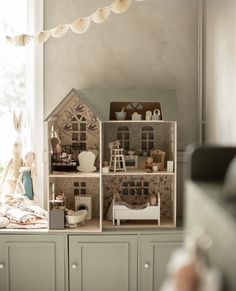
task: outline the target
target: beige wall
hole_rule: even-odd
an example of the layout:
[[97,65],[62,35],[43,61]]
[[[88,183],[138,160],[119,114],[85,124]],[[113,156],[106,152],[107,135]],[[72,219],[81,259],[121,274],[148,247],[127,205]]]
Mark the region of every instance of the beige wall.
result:
[[206,122],[206,139],[208,142],[221,144],[236,145],[236,0],[206,0],[206,11]]
[[[134,98],[150,101],[161,92],[167,90],[162,96],[170,96],[170,89],[175,90],[177,98],[178,126],[178,150],[183,150],[186,145],[197,140],[197,97],[198,31],[197,0],[147,0],[143,2],[133,2],[129,10],[121,15],[112,15],[105,24],[93,25],[88,32],[82,35],[77,35],[70,32],[60,39],[50,39],[45,45],[45,77],[44,82],[45,86],[44,113],[46,117],[51,111],[69,91],[73,87],[88,93],[92,92],[88,97],[99,109],[103,103],[106,111],[107,103],[117,96],[125,101],[126,95]],[[113,0],[45,0],[45,6],[44,25],[46,30],[58,24],[69,23],[78,18],[89,14],[98,8],[111,3]],[[182,213],[182,157],[181,152],[178,167],[178,215]],[[99,90],[98,94],[94,94],[95,90]],[[137,90],[131,92],[131,88]],[[173,107],[176,107],[174,99]]]
[[[89,89],[148,89],[152,88],[163,89],[174,89],[177,93],[178,125],[178,147],[181,151],[189,143],[197,140],[197,0],[149,0],[142,2],[133,2],[129,10],[121,15],[112,15],[105,24],[93,25],[87,33],[82,35],[77,35],[70,32],[60,39],[50,39],[45,46],[45,117],[50,112],[72,87],[82,90]],[[45,29],[51,28],[56,25],[70,22],[81,16],[89,14],[97,8],[112,2],[112,0],[45,0]],[[107,102],[104,95],[98,102]],[[148,91],[143,97],[148,100]]]

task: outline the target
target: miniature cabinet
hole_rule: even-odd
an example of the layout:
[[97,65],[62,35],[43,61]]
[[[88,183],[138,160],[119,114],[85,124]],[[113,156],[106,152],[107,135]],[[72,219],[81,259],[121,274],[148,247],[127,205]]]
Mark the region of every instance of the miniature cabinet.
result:
[[[126,120],[102,121],[95,109],[88,102],[80,91],[73,89],[46,119],[48,127],[47,133],[48,145],[48,185],[49,223],[49,229],[64,229],[64,227],[75,227],[75,231],[82,232],[102,231],[103,228],[133,228],[146,227],[151,228],[176,226],[176,167],[177,163],[176,156],[176,122],[172,121],[153,120],[149,121],[143,120]],[[85,224],[69,225],[63,222],[59,225],[52,223],[54,217],[65,216],[63,208],[57,205],[63,197],[66,209],[77,211],[85,208],[88,212],[86,217]],[[103,168],[104,163],[108,164],[111,159],[111,150],[109,146],[112,142],[119,140],[121,158],[113,161],[118,161],[119,171],[115,167]],[[89,160],[84,161],[83,172],[78,155],[83,152],[93,152],[96,158],[94,164],[89,166]],[[118,203],[113,198],[118,194],[123,204],[119,206],[119,219],[115,218],[114,209]],[[156,204],[150,207],[150,197],[155,194],[159,198]],[[155,163],[154,167],[148,168],[146,161],[151,158]],[[173,164],[172,170],[167,169],[167,160]],[[86,171],[86,167],[91,170]],[[55,221],[60,221],[56,217]]]

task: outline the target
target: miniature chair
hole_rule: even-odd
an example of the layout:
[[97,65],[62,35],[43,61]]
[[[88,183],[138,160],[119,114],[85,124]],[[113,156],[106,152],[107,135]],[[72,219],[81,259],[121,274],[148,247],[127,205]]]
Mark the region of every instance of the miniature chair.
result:
[[162,171],[164,170],[165,156],[165,152],[160,150],[151,150],[150,155],[153,159],[153,161],[157,163],[158,167],[159,170]]
[[119,171],[124,171],[126,172],[125,160],[124,159],[123,149],[121,148],[113,148],[111,149],[110,164],[110,169],[114,171],[114,172]]

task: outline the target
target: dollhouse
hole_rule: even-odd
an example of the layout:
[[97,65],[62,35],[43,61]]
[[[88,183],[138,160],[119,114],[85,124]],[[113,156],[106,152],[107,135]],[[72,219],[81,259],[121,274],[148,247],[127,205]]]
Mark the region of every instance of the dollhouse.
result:
[[[114,120],[104,121],[80,91],[72,89],[62,101],[49,115],[46,120],[47,124],[48,156],[48,187],[49,229],[63,229],[70,227],[76,232],[98,232],[105,228],[139,228],[176,227],[176,122],[159,120],[145,120],[145,117],[137,120]],[[84,224],[70,225],[65,219],[70,211],[75,215],[82,209],[87,210]],[[173,165],[172,171],[166,167],[170,161]]]

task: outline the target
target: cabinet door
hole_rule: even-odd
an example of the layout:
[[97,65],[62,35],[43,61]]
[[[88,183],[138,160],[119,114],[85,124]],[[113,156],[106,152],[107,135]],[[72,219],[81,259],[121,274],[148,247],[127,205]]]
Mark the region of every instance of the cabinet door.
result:
[[65,291],[64,268],[64,241],[63,236],[37,235],[0,235],[0,291]]
[[140,291],[155,291],[159,290],[161,286],[166,275],[166,267],[172,252],[176,248],[180,246],[183,240],[183,234],[175,233],[171,233],[173,234],[143,235],[141,237],[141,256],[139,272],[140,272]]
[[69,257],[70,287],[70,291],[90,291],[94,290],[99,291],[133,291],[137,290],[137,235],[116,235],[92,235],[90,236],[70,236],[69,241]]

